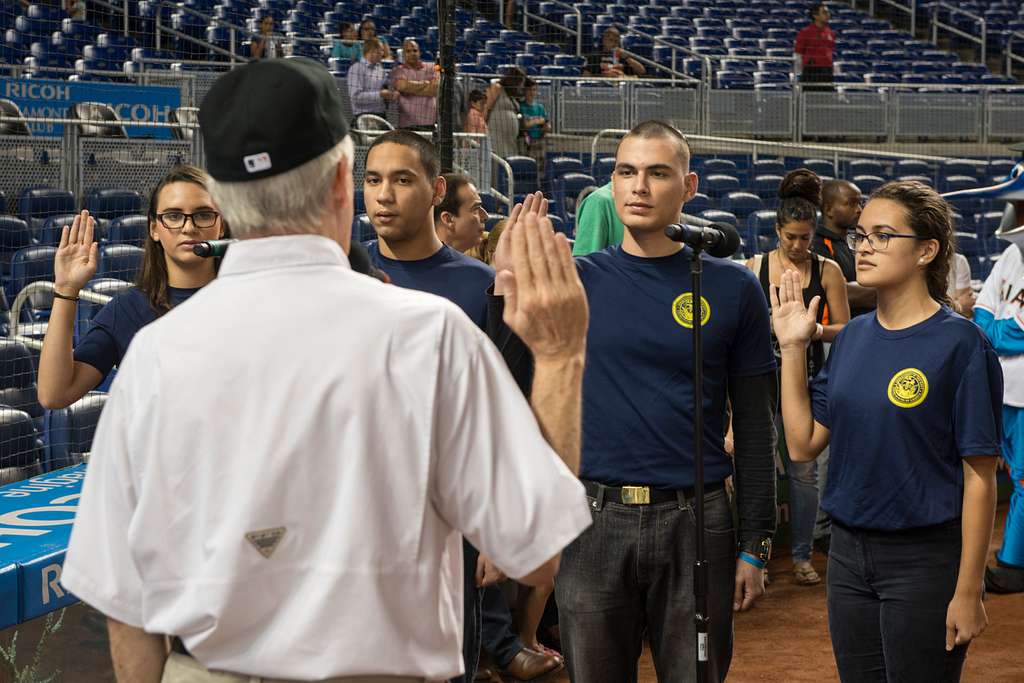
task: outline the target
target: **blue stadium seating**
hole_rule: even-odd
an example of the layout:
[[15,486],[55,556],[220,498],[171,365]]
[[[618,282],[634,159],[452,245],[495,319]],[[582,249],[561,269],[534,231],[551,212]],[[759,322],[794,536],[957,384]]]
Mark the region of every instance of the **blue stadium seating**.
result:
[[41,228],[35,235],[35,241],[39,244],[45,246],[58,246],[60,241],[62,231],[64,226],[71,225],[77,214],[61,214],[48,217]]
[[37,467],[41,461],[43,453],[36,428],[32,418],[27,412],[9,407],[0,406],[0,461],[7,467]]
[[720,199],[730,192],[737,192],[741,190],[739,179],[732,175],[714,174],[706,176],[703,180],[703,187],[707,190],[707,194],[714,199]]
[[614,157],[603,157],[594,161],[591,168],[591,172],[597,184],[602,186],[610,182],[615,165],[615,161]]
[[[53,269],[56,248],[51,246],[30,246],[14,252],[11,260],[10,275],[7,281],[6,291],[8,300],[13,302],[17,294],[27,285],[33,282],[42,280],[51,282],[54,280]],[[49,306],[38,305],[34,303],[29,312],[33,320],[41,316],[41,310]],[[40,301],[45,299],[40,296]]]
[[107,394],[98,392],[90,392],[84,397],[66,409],[50,411],[47,418],[48,445],[45,450],[44,471],[50,471],[82,462],[85,454],[89,452],[99,418],[107,398]]
[[69,214],[75,212],[75,203],[73,195],[70,191],[51,188],[25,188],[18,197],[19,216],[33,228],[41,227],[47,217],[59,214]]
[[597,186],[594,177],[583,173],[567,173],[556,180],[553,195],[553,212],[568,223],[574,224],[577,198],[586,188]]
[[107,232],[107,240],[112,243],[133,245],[139,247],[144,247],[149,228],[149,222],[147,217],[143,215],[127,215],[111,220]]
[[698,216],[703,212],[713,208],[713,203],[708,195],[704,193],[698,192],[685,204],[683,208],[684,212],[691,215]]
[[126,244],[109,244],[99,247],[99,261],[96,276],[104,278],[114,278],[129,281],[133,281],[137,278],[138,272],[141,267],[144,251],[139,247]]
[[876,175],[859,175],[853,177],[851,181],[860,189],[863,194],[868,195],[886,182],[884,178]]
[[143,202],[141,195],[133,190],[117,188],[94,189],[85,196],[85,207],[94,217],[102,219],[112,219],[127,215],[141,213]]
[[722,210],[729,212],[735,215],[738,221],[745,221],[749,215],[757,211],[764,209],[764,203],[758,195],[747,192],[730,192],[723,197],[721,203]]
[[727,211],[711,209],[712,210],[706,210],[700,213],[699,216],[704,219],[713,222],[720,222],[727,223],[735,227],[738,223],[736,216],[730,212]]

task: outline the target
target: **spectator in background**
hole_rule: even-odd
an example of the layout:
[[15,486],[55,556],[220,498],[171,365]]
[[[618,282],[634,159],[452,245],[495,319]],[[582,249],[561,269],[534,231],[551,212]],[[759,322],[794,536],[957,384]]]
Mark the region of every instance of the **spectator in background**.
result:
[[402,63],[393,68],[391,75],[392,88],[398,92],[399,116],[399,127],[422,131],[432,131],[436,122],[437,112],[437,97],[439,78],[432,64],[422,62],[420,49],[417,41],[407,38],[402,45]]
[[954,253],[952,265],[949,274],[947,293],[951,303],[951,307],[954,311],[967,318],[973,318],[973,308],[976,301],[976,297],[971,286],[971,274],[970,265],[966,257],[959,253]]
[[520,144],[522,140],[522,116],[519,103],[523,92],[523,87],[527,79],[525,72],[520,67],[510,67],[500,79],[489,87],[487,94],[487,111],[489,133],[492,145],[492,151],[500,157],[505,158],[521,153]]
[[794,49],[796,56],[796,67],[802,83],[809,84],[821,83],[828,85],[808,88],[818,90],[830,90],[833,79],[833,55],[835,48],[835,34],[828,25],[830,13],[825,3],[819,2],[812,5],[809,13],[811,22],[798,33]]
[[359,25],[358,34],[357,39],[364,42],[371,38],[376,38],[380,41],[383,52],[382,59],[389,62],[392,58],[390,47],[385,40],[378,38],[376,30],[375,23],[370,19],[364,19]]
[[352,23],[348,22],[341,22],[340,27],[340,39],[334,41],[332,49],[332,58],[348,60],[352,62],[357,62],[363,54],[362,43],[356,39],[356,30]]
[[847,294],[853,317],[874,309],[876,304],[876,295],[873,289],[861,286],[857,282],[857,275],[854,254],[847,244],[847,234],[855,229],[861,214],[863,199],[861,192],[855,184],[846,180],[834,179],[824,182],[822,189],[822,222],[817,228],[812,244],[812,251],[835,261],[842,271],[847,284]]
[[260,33],[252,39],[250,46],[251,56],[254,60],[274,58],[281,56],[280,43],[280,38],[273,34],[274,24],[274,18],[269,15],[263,17],[260,23]]
[[442,201],[433,208],[435,228],[441,242],[462,253],[468,253],[472,249],[479,248],[484,235],[484,229],[488,214],[483,207],[480,195],[469,177],[460,173],[442,174],[446,182],[446,191]]
[[526,129],[527,135],[525,139],[527,154],[537,162],[539,177],[543,177],[545,165],[545,153],[546,143],[545,136],[551,128],[547,112],[542,102],[535,101],[537,90],[537,84],[527,77],[524,84],[523,100],[520,104],[520,112],[523,118],[523,124]]
[[350,67],[346,80],[354,118],[364,114],[372,114],[385,118],[387,103],[398,99],[398,93],[388,88],[388,73],[380,62],[384,54],[382,44],[377,38],[370,38],[362,42],[363,60],[355,63]]
[[[770,301],[770,286],[778,287],[784,272],[793,271],[800,272],[802,295],[806,305],[819,296],[821,303],[817,311],[815,332],[807,349],[807,377],[812,380],[825,364],[825,343],[831,343],[849,320],[850,316],[843,273],[835,262],[811,251],[811,242],[815,229],[822,185],[819,176],[806,169],[798,169],[787,174],[779,188],[780,205],[777,213],[776,226],[779,247],[766,254],[760,254],[746,260],[747,267],[759,277],[766,301]],[[797,584],[807,586],[820,584],[821,579],[811,563],[815,525],[819,510],[819,469],[816,461],[796,462],[786,452],[786,471],[790,484],[790,541],[794,580]],[[777,364],[782,362],[777,340],[772,336]]]
[[589,55],[586,71],[589,75],[611,77],[634,76],[645,76],[646,68],[635,58],[623,54],[621,46],[621,37],[617,28],[609,27],[603,32],[600,49]]
[[469,109],[467,113],[464,130],[465,133],[478,134],[488,134],[488,126],[486,118],[487,96],[482,90],[474,89],[469,93],[468,98]]

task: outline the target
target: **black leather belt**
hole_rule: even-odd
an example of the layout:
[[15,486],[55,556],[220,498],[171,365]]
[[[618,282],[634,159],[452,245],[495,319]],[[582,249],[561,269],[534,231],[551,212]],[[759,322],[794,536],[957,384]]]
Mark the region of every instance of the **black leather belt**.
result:
[[[612,502],[627,505],[638,505],[655,504],[679,501],[680,493],[686,499],[692,499],[694,495],[694,487],[687,487],[680,489],[662,489],[640,485],[633,485],[618,487],[604,485],[593,481],[583,480],[587,495],[593,498],[600,498],[603,492],[603,502]],[[705,495],[724,489],[724,482],[705,483],[704,488]]]

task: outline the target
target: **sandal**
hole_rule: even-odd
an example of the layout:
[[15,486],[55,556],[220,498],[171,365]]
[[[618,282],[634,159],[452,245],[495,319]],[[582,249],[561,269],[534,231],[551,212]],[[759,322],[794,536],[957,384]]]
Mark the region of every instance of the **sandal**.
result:
[[793,571],[795,581],[798,585],[809,586],[817,585],[821,583],[821,576],[816,572],[811,563],[807,561],[795,563]]

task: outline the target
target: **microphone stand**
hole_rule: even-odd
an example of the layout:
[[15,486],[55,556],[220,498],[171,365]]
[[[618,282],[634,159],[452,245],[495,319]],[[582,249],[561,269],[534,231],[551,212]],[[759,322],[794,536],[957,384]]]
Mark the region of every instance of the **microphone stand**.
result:
[[696,534],[695,555],[693,570],[695,611],[694,615],[696,642],[696,679],[698,683],[708,683],[708,659],[709,655],[708,632],[710,621],[708,610],[708,564],[706,558],[704,512],[704,479],[703,364],[702,331],[703,320],[702,289],[703,262],[701,258],[704,244],[693,245],[691,304],[693,324],[693,374],[694,402],[693,412],[694,428],[694,510]]

